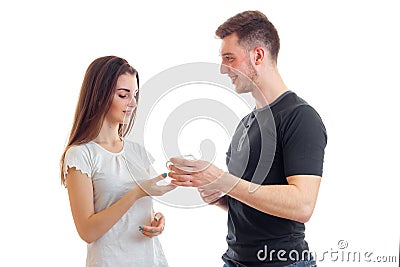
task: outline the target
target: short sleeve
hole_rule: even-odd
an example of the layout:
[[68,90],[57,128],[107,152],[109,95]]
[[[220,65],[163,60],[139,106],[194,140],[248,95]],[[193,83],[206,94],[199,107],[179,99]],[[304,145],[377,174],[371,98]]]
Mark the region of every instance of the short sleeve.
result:
[[74,167],[78,170],[83,174],[87,174],[90,179],[93,176],[92,165],[90,154],[89,150],[87,149],[82,145],[78,146],[74,146],[68,149],[65,156],[64,163],[64,179],[65,179],[68,172],[68,168],[72,168]]
[[285,173],[286,177],[294,175],[313,175],[322,176],[323,168],[324,152],[327,142],[327,135],[325,127],[318,113],[309,105],[302,105],[295,109],[289,117],[285,129],[282,143]]

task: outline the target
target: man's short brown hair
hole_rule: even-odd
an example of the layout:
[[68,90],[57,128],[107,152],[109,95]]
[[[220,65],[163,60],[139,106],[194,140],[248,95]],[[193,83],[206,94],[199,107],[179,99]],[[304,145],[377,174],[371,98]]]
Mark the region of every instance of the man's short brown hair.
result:
[[230,18],[225,22],[219,26],[215,33],[217,37],[222,39],[229,35],[236,33],[239,40],[239,44],[248,50],[250,50],[258,46],[266,47],[270,53],[272,59],[276,62],[280,46],[280,41],[278,33],[274,26],[262,12],[258,11],[244,11]]

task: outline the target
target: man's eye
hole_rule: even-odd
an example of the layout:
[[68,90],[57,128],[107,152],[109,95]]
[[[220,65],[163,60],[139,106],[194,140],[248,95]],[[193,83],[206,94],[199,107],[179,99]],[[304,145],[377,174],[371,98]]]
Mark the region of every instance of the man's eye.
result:
[[225,57],[225,60],[228,62],[232,62],[233,60],[233,58],[231,57]]

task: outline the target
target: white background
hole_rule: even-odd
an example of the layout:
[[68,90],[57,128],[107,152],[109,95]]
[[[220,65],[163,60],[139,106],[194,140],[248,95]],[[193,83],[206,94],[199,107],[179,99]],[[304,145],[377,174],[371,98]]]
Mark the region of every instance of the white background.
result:
[[[372,252],[376,255],[399,257],[399,145],[398,106],[400,47],[398,28],[400,24],[398,1],[208,1],[149,1],[137,3],[130,1],[3,1],[0,5],[1,147],[0,203],[1,207],[0,236],[2,245],[0,266],[84,266],[86,253],[85,244],[77,235],[71,216],[66,190],[60,185],[58,163],[68,135],[83,75],[90,62],[97,57],[113,54],[126,58],[140,72],[142,84],[156,74],[175,65],[198,61],[219,63],[218,51],[220,43],[214,36],[215,28],[230,17],[244,10],[257,9],[265,13],[277,27],[281,40],[281,49],[278,60],[280,72],[287,85],[317,109],[329,131],[323,178],[317,205],[312,218],[306,225],[306,237],[311,249],[320,253],[337,251],[338,240],[348,241],[348,251]],[[166,232],[160,238],[171,267],[180,266],[223,266],[220,257],[226,249],[226,214],[214,207],[191,209],[179,209],[155,203],[155,208],[167,216]],[[341,263],[327,259],[318,266],[398,266],[398,263],[387,264],[369,263]]]

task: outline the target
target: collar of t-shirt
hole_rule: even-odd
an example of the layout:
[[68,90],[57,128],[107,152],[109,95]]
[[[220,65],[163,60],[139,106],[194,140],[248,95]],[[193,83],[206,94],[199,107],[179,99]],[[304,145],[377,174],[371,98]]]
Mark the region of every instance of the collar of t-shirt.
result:
[[287,95],[293,92],[289,90],[282,94],[270,104],[265,106],[258,109],[254,108],[250,115],[246,125],[246,128],[249,128],[253,122],[255,118],[258,113],[266,110],[271,108],[276,105]]

